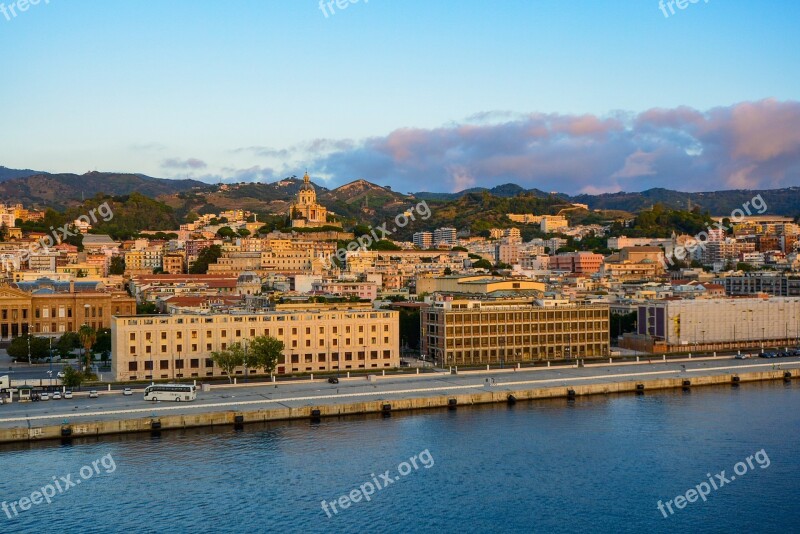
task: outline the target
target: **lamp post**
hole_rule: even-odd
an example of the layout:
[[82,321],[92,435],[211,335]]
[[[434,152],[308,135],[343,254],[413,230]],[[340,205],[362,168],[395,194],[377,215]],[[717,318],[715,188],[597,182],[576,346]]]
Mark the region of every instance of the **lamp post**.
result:
[[28,325],[28,333],[27,331],[28,337],[28,362],[30,366],[32,363],[31,348],[32,326],[29,322]]

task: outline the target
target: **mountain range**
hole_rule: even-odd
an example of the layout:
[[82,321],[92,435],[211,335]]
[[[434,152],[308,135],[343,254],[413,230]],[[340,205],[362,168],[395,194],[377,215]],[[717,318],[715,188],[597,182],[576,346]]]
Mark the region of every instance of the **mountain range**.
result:
[[[303,181],[293,176],[271,183],[210,184],[190,179],[176,180],[155,178],[140,174],[90,172],[82,175],[46,173],[32,170],[20,170],[0,167],[0,200],[7,202],[20,202],[27,206],[51,207],[62,210],[97,194],[124,195],[137,192],[164,202],[180,214],[189,212],[208,213],[225,209],[240,208],[262,213],[286,213]],[[698,209],[714,215],[725,216],[760,194],[767,208],[765,214],[795,216],[800,215],[800,187],[766,190],[732,190],[708,192],[684,192],[660,188],[637,192],[623,192],[595,195],[572,195],[524,188],[514,184],[506,184],[490,188],[473,188],[455,193],[422,192],[403,194],[365,180],[357,180],[334,189],[315,184],[319,202],[337,214],[348,218],[370,220],[395,214],[410,201],[451,202],[463,197],[486,194],[498,198],[530,197],[550,200],[553,205],[574,203],[587,204],[591,210],[608,210],[632,213],[647,209],[657,202],[674,209]]]

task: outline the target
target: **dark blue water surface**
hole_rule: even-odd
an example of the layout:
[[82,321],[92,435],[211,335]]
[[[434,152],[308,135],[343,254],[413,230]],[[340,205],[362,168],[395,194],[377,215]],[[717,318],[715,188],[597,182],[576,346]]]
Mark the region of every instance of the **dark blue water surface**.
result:
[[[771,383],[656,393],[546,401],[399,414],[324,420],[320,423],[286,422],[244,428],[165,432],[159,437],[141,435],[0,449],[0,499],[11,503],[68,473],[79,480],[81,468],[105,457],[108,468],[98,463],[99,472],[63,493],[10,519],[0,511],[0,532],[644,532],[790,532],[800,524],[800,381],[791,384]],[[763,449],[770,465],[764,469],[753,459],[754,468],[707,496],[664,518],[656,502],[671,500],[723,470],[730,479],[736,463]],[[328,517],[320,501],[333,501],[386,472],[400,479],[370,496]],[[422,459],[399,467],[408,474],[400,477],[397,466],[424,451]]]

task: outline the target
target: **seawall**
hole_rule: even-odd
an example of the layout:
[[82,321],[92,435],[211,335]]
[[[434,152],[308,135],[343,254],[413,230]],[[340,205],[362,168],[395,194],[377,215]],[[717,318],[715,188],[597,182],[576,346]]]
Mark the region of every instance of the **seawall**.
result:
[[740,383],[776,380],[788,380],[800,377],[800,369],[763,371],[707,376],[698,376],[606,383],[521,389],[505,388],[500,385],[480,391],[458,394],[445,394],[415,398],[371,400],[367,401],[315,405],[292,408],[277,408],[250,410],[232,410],[190,414],[149,416],[145,417],[43,426],[0,428],[0,443],[6,443],[87,437],[117,434],[203,427],[243,425],[249,423],[299,419],[309,419],[350,415],[438,408],[453,408],[478,404],[505,403],[527,400],[565,398],[592,395],[628,393],[642,393],[654,390],[689,388],[717,385],[735,385]]

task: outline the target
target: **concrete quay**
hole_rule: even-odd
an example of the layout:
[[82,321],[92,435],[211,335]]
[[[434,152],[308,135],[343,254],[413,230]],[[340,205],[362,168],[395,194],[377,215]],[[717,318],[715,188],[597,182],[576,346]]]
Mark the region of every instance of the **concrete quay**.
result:
[[619,393],[644,393],[648,391],[800,378],[800,358],[737,360],[719,357],[713,358],[632,364],[596,364],[584,367],[539,368],[524,370],[502,369],[421,375],[376,377],[372,382],[362,378],[341,379],[339,384],[329,384],[323,380],[269,384],[242,384],[235,386],[215,386],[211,392],[199,392],[197,401],[190,403],[146,403],[138,391],[130,398],[116,392],[102,393],[99,400],[77,395],[74,400],[4,405],[0,407],[0,443],[79,438],[115,434],[204,427],[241,425],[249,423],[439,408],[456,409],[460,406]]

